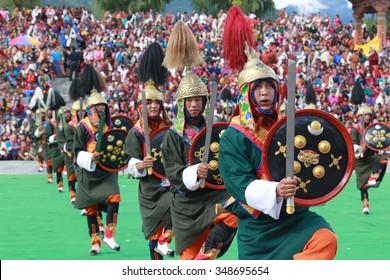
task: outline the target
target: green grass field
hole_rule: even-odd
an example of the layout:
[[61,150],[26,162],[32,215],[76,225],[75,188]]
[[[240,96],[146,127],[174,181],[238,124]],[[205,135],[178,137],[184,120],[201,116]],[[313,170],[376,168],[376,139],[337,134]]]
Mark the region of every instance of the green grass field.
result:
[[[111,251],[104,243],[100,255],[93,257],[89,256],[90,242],[87,228],[86,217],[80,216],[80,210],[74,209],[70,202],[66,184],[64,193],[57,193],[55,184],[47,184],[45,175],[0,175],[0,199],[1,203],[0,236],[0,260],[89,260],[93,259],[108,260],[149,260],[148,242],[143,238],[137,196],[138,181],[130,179],[125,175],[119,174],[122,199],[120,206],[116,239],[121,246],[121,252]],[[355,187],[355,175],[353,174],[348,184],[339,195],[322,207],[312,207],[312,210],[321,214],[329,221],[338,236],[339,244],[336,260],[390,260],[390,202],[390,179],[387,173],[379,189],[370,190],[371,213],[367,215],[361,214],[360,194]],[[231,248],[221,259],[230,260],[237,260],[237,247],[234,241]]]

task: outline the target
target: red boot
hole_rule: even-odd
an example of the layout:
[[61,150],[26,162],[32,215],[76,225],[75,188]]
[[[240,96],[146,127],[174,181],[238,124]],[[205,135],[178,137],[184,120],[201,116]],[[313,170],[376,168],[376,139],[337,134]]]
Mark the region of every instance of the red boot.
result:
[[164,256],[170,257],[174,257],[175,253],[175,251],[170,248],[170,244],[172,240],[174,235],[172,230],[167,230],[160,236],[158,240],[157,245],[155,248],[155,251],[160,254]]
[[93,256],[98,255],[100,253],[101,243],[99,236],[97,233],[93,233],[91,239],[92,237],[92,244],[91,242],[92,247],[89,252],[90,255]]
[[198,253],[195,258],[195,260],[215,260],[218,256],[221,250],[214,248],[209,249],[207,252],[204,252],[204,246],[202,246],[202,249]]
[[114,237],[115,237],[115,228],[116,228],[115,224],[112,223],[108,225],[106,227],[103,239],[103,242],[107,245],[113,250],[118,251],[120,251],[120,247],[116,241]]

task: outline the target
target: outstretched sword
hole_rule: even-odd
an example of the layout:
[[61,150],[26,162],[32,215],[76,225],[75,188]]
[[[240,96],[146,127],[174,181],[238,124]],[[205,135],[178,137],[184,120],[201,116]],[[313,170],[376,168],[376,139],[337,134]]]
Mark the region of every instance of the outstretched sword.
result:
[[[141,95],[142,93],[142,108],[143,126],[144,134],[146,150],[146,155],[149,156],[150,156],[151,152],[150,139],[149,130],[148,119],[147,110],[146,99],[146,95],[145,90],[142,90]],[[148,175],[152,175],[153,173],[152,167],[147,169]]]
[[[288,59],[288,83],[287,106],[287,122],[286,145],[286,178],[293,178],[294,172],[294,147],[295,125],[295,97],[296,75],[296,65],[295,61]],[[295,211],[294,196],[292,196],[287,198],[286,209],[287,214],[293,214]]]
[[[213,86],[212,93],[210,97],[209,115],[207,121],[207,126],[206,130],[205,143],[203,157],[203,163],[208,163],[209,152],[210,148],[211,137],[212,133],[214,116],[214,112],[216,104],[217,94],[217,84],[213,81]],[[200,188],[204,188],[205,183],[205,179],[201,179],[200,182]]]

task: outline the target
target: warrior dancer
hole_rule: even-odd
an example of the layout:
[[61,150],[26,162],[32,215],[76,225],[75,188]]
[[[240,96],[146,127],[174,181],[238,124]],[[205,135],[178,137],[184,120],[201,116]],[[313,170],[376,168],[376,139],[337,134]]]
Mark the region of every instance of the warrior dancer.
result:
[[[199,77],[192,73],[191,67],[201,61],[197,48],[195,39],[192,32],[184,22],[178,20],[169,39],[166,56],[163,64],[168,68],[174,68],[186,65],[186,72],[180,83],[177,91],[178,111],[174,125],[166,133],[163,141],[162,150],[164,168],[168,179],[176,190],[171,203],[171,211],[175,234],[175,249],[180,255],[180,259],[215,259],[223,255],[229,247],[235,235],[237,227],[236,218],[233,214],[225,213],[218,215],[215,210],[215,205],[227,199],[229,195],[227,191],[200,187],[200,180],[206,179],[209,168],[208,164],[203,163],[189,166],[189,149],[196,135],[205,127],[206,123],[203,114],[206,104],[208,92],[206,86]],[[186,50],[182,54],[180,50]]]
[[[279,88],[277,76],[273,70],[255,57],[254,40],[249,22],[240,9],[234,6],[229,10],[223,40],[226,59],[230,68],[241,71],[238,78],[239,97],[237,114],[232,119],[230,125],[220,139],[219,166],[225,186],[237,201],[234,211],[238,218],[238,243],[239,259],[333,259],[337,251],[337,238],[330,226],[322,217],[313,212],[309,211],[308,207],[297,206],[294,215],[286,214],[285,199],[294,196],[298,178],[285,178],[278,182],[271,182],[264,179],[263,168],[261,159],[263,144],[269,130],[277,120],[276,102],[278,98]],[[240,32],[246,40],[242,43],[234,39],[240,37],[234,31],[237,26],[245,27]],[[239,54],[231,51],[232,43],[240,50]]]
[[[153,43],[147,49],[142,57],[139,70],[140,74],[139,76],[141,81],[146,83],[145,92],[145,109],[141,102],[143,95],[139,94],[137,106],[139,111],[140,118],[128,133],[125,143],[125,152],[130,158],[128,166],[129,174],[134,178],[140,179],[139,183],[138,194],[140,210],[142,219],[142,228],[145,238],[149,240],[150,255],[152,260],[162,260],[163,256],[174,257],[174,251],[169,247],[173,237],[173,231],[170,213],[170,203],[172,199],[173,193],[168,180],[162,180],[158,178],[152,173],[149,172],[153,166],[153,157],[149,154],[144,152],[143,146],[146,141],[145,137],[149,137],[149,134],[161,128],[168,127],[172,124],[163,107],[163,98],[162,93],[158,91],[156,87],[164,84],[167,72],[167,68],[160,66],[164,57],[161,46],[157,43]],[[150,132],[145,134],[145,129]]]

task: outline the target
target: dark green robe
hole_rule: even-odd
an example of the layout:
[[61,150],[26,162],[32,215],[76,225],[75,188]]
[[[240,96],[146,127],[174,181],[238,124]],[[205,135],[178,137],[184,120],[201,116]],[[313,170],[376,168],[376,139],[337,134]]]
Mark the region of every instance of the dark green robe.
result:
[[31,140],[35,146],[36,147],[36,151],[38,151],[39,147],[41,144],[39,140],[39,138],[35,137],[34,133],[38,127],[36,123],[36,122],[35,118],[30,118],[29,120],[30,130],[30,134]]
[[[49,147],[46,142],[45,137],[44,130],[40,138],[35,136],[35,132],[38,127],[37,123],[30,120],[30,129],[32,137],[32,141],[34,142],[36,146],[37,152],[39,151],[39,148],[41,148],[41,152],[42,160],[46,162],[51,158]],[[45,128],[46,124],[47,123],[43,123],[43,127]]]
[[[138,195],[140,211],[142,219],[142,230],[146,239],[149,239],[165,222],[170,213],[169,209],[173,194],[170,187],[164,187],[160,186],[161,180],[153,175],[147,175],[139,179]],[[143,160],[144,155],[143,150],[144,136],[139,131],[133,128],[128,133],[125,142],[125,153],[132,158]]]
[[48,121],[46,122],[45,131],[45,139],[47,143],[49,143],[49,147],[50,157],[51,155],[52,161],[52,165],[53,171],[56,171],[59,166],[64,162],[64,156],[62,152],[62,150],[59,144],[57,138],[57,142],[51,143],[50,144],[49,141],[50,136],[56,134],[56,130],[54,126],[51,122],[52,121]]
[[[382,160],[388,159],[386,154],[380,155],[375,151],[367,148],[362,158],[355,158],[355,162],[356,184],[358,189],[361,189],[365,185],[366,185],[374,166]],[[354,145],[360,145],[362,137],[360,132],[355,127],[351,130],[350,134]]]
[[279,219],[275,219],[268,215],[261,213],[258,215],[252,215],[242,207],[240,203],[246,205],[245,191],[248,185],[252,182],[259,179],[257,175],[258,170],[262,167],[262,148],[257,146],[241,132],[229,126],[221,138],[220,142],[219,163],[219,169],[223,178],[225,187],[237,201],[235,212],[238,218],[238,230],[237,239],[239,255],[239,259],[246,260],[255,260],[259,259],[272,260],[293,259],[293,255],[302,251],[307,242],[318,229],[323,228],[331,229],[330,225],[322,217],[315,213],[310,211],[309,207],[295,206],[295,213],[291,215],[287,215],[285,201],[283,203]]
[[[77,195],[75,203],[75,207],[81,209],[94,204],[99,203],[105,205],[106,199],[111,195],[120,193],[117,173],[107,172],[98,165],[97,164],[95,171],[91,172],[81,168],[76,165],[75,167],[78,184],[77,189]],[[86,128],[81,124],[79,124],[76,130],[73,145],[75,158],[77,159],[77,156],[80,151],[87,151],[87,143],[92,139]]]
[[162,150],[162,154],[165,172],[171,184],[177,191],[174,195],[170,206],[175,236],[175,251],[179,254],[186,248],[190,246],[204,231],[212,226],[216,217],[215,206],[229,198],[229,193],[225,190],[218,190],[207,188],[199,188],[195,191],[191,191],[187,189],[182,180],[183,176],[183,171],[188,165],[190,144],[183,140],[183,138],[171,129],[166,132],[163,143]]
[[[67,177],[69,178],[70,175],[74,172],[75,172],[74,166],[73,147],[73,140],[75,132],[75,128],[72,126],[68,125],[65,127],[64,134],[64,138],[66,150],[64,150],[64,158],[65,164],[67,171]],[[68,154],[69,152],[71,153],[71,157],[70,158]]]

